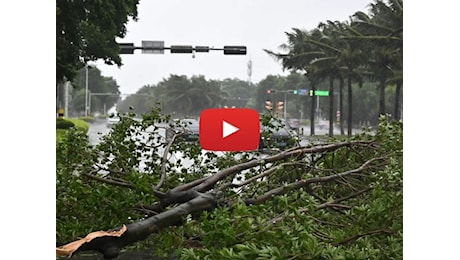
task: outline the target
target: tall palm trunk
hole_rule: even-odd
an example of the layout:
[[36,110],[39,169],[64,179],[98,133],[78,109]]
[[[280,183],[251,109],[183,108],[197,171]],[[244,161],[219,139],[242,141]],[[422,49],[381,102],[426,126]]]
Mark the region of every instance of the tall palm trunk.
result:
[[402,85],[402,81],[398,81],[397,83],[396,81],[396,86],[395,101],[394,112],[394,116],[395,120],[399,120],[401,119],[400,106],[400,96]]
[[348,107],[347,132],[348,138],[351,138],[352,134],[352,82],[351,73],[348,77],[347,81],[348,83]]
[[385,94],[386,78],[383,76],[382,76],[379,81],[379,86],[378,84],[379,92],[379,118],[381,115],[385,115]]
[[334,83],[334,77],[330,76],[329,79],[329,136],[331,137],[333,136],[334,124]]
[[343,116],[343,92],[344,82],[343,77],[340,77],[339,94],[339,103],[340,119],[339,117],[340,131],[341,135],[345,135],[344,126],[343,121],[344,123]]

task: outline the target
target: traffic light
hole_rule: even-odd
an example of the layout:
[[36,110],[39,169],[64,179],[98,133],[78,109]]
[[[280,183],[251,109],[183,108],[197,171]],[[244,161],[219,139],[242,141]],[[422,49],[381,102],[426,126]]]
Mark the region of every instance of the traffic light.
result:
[[189,45],[172,45],[170,48],[170,53],[192,53],[193,51],[193,47]]
[[276,106],[277,111],[282,111],[284,107],[284,102],[282,101],[278,101],[277,104],[277,108]]
[[272,110],[273,109],[272,102],[273,101],[268,100],[266,101],[265,102],[265,106],[267,110]]
[[123,54],[134,54],[134,48],[135,50],[134,43],[118,43],[119,49],[120,47],[120,52],[118,53]]
[[195,46],[195,51],[198,52],[209,52],[209,47],[207,46]]
[[298,93],[298,90],[294,90],[291,92],[295,95],[299,94]]
[[246,46],[224,46],[224,55],[246,55],[247,51],[247,50]]
[[276,90],[272,89],[268,89],[266,92],[267,94],[271,94],[276,93]]

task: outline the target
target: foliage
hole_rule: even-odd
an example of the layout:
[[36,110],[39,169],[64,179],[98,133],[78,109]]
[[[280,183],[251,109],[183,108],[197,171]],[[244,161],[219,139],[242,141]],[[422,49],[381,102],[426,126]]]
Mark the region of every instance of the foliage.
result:
[[[270,100],[273,102],[285,100],[283,91],[289,90],[308,89],[311,87],[307,77],[299,73],[293,72],[286,76],[274,76],[270,75],[256,84],[252,85],[236,80],[227,79],[216,83],[221,86],[220,93],[225,93],[226,98],[220,104],[216,99],[207,106],[200,108],[211,108],[227,106],[246,107],[251,107],[257,110],[261,113],[267,112],[265,105],[265,100]],[[177,117],[183,115],[195,117],[199,116],[198,112],[195,112],[193,116],[190,111],[199,111],[199,102],[190,102],[191,106],[186,108],[170,101],[169,94],[174,95],[174,92],[166,92],[166,85],[170,87],[175,84],[175,76],[172,76],[157,85],[145,86],[116,105],[119,112],[129,112],[130,108],[134,113],[139,114],[148,113],[154,107],[158,105],[163,109],[167,109],[172,116]],[[353,115],[354,127],[360,128],[363,124],[368,122],[373,126],[378,125],[378,111],[376,105],[378,102],[378,96],[376,83],[367,81],[364,81],[363,85],[353,84],[353,103],[356,108]],[[286,95],[287,100],[286,109],[288,118],[302,118],[305,120],[311,109],[311,100],[310,96],[289,94]],[[338,95],[335,94],[328,97],[321,97],[318,105],[321,111],[322,117],[329,120],[329,115],[330,109],[328,105],[330,99],[334,99],[336,105],[338,102]],[[388,86],[386,95],[389,101],[395,100],[395,91],[394,86]],[[318,90],[328,90],[328,83],[325,81],[319,81],[316,86]],[[189,80],[184,76],[180,84],[187,86],[184,91],[190,90]],[[346,102],[343,106],[342,118],[347,116],[348,105]],[[332,121],[336,121],[337,104],[333,109],[333,116]],[[194,96],[193,100],[203,98],[204,100],[205,95]],[[279,90],[271,94],[267,94],[268,89]],[[211,84],[212,80],[205,80],[208,82],[204,85]],[[391,107],[389,102],[387,109],[389,111]],[[199,91],[210,91],[204,88]],[[344,98],[347,98],[347,93],[344,93]],[[213,94],[208,96],[217,96]],[[242,97],[244,100],[237,98]],[[306,121],[308,125],[310,121]]]
[[85,134],[88,131],[89,127],[89,125],[87,121],[83,119],[77,118],[67,118],[66,120],[73,123],[77,129],[84,132]]
[[[371,141],[370,145],[347,147],[305,156],[293,156],[244,170],[217,183],[213,190],[222,191],[217,208],[212,211],[205,211],[200,215],[188,215],[180,222],[148,237],[145,241],[132,245],[129,249],[148,248],[154,255],[165,256],[173,253],[185,259],[402,259],[402,123],[382,116],[377,132],[363,132],[348,141]],[[195,142],[174,142],[164,154],[167,145],[159,134],[166,127],[180,126],[181,121],[173,121],[155,108],[141,116],[143,120],[134,120],[136,113],[119,114],[121,120],[98,145],[90,146],[84,133],[72,129],[57,151],[57,246],[95,230],[104,230],[154,215],[150,208],[161,201],[155,194],[161,191],[167,192],[178,186],[203,177],[213,175],[232,166],[266,156],[257,152],[231,153],[214,153],[202,151]],[[299,186],[292,185],[305,180],[331,176],[362,168],[357,172],[338,179]],[[266,176],[244,186],[225,189],[231,183],[237,183],[257,176],[266,171]],[[248,203],[259,199],[276,190],[279,192],[260,203]],[[166,210],[175,206],[163,204]],[[329,138],[331,145],[338,141]]]
[[59,0],[56,3],[56,80],[58,83],[67,80],[72,81],[75,77],[78,71],[83,68],[88,61],[102,59],[108,64],[116,64],[120,67],[122,63],[119,55],[120,49],[115,39],[124,37],[126,33],[126,25],[130,18],[137,21],[137,10],[138,0],[123,0],[81,1]]
[[56,118],[56,129],[68,129],[75,126],[76,125],[72,122],[62,118]]
[[89,127],[88,123],[83,120],[74,118],[62,118],[58,117],[57,119],[56,117],[56,139],[57,143],[59,143],[63,141],[67,133],[68,129],[74,128],[85,133],[88,131]]
[[[384,151],[390,155],[389,164],[375,169],[368,180],[357,177],[352,183],[354,189],[359,190],[358,186],[371,188],[371,191],[346,202],[346,209],[317,210],[320,203],[313,197],[333,198],[346,190],[346,186],[333,184],[327,186],[324,194],[320,189],[314,197],[308,190],[301,189],[290,194],[278,197],[259,206],[248,206],[240,201],[231,211],[225,208],[215,210],[211,213],[204,213],[200,220],[187,223],[185,230],[194,232],[190,237],[200,237],[199,247],[179,249],[180,259],[402,259],[402,123],[394,121],[390,123],[386,117],[381,117],[378,133],[374,137],[366,133],[353,137],[357,139],[371,138],[379,141]],[[326,170],[333,166],[341,168],[363,159],[351,158],[349,152],[345,151],[341,156],[340,153],[327,155],[315,164]],[[292,175],[296,172],[282,171],[286,174]],[[359,157],[367,155],[360,153]],[[317,172],[321,175],[325,173]]]
[[118,110],[122,112],[127,112],[131,107],[137,115],[148,112],[159,103],[163,112],[177,117],[198,117],[201,110],[207,108],[228,106],[229,107],[246,107],[248,102],[252,95],[255,87],[245,81],[234,79],[226,79],[222,81],[212,80],[208,80],[203,76],[194,76],[189,78],[184,75],[170,75],[170,77],[160,82],[156,85],[142,87],[136,94],[129,96],[117,106]]

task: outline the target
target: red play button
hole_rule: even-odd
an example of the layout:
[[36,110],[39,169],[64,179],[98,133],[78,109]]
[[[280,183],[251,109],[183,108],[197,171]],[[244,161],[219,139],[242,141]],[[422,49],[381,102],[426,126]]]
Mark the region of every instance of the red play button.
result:
[[260,125],[258,111],[251,109],[245,109],[236,108],[232,109],[207,109],[201,112],[199,123],[199,136],[202,149],[213,151],[244,151],[257,150],[259,143]]

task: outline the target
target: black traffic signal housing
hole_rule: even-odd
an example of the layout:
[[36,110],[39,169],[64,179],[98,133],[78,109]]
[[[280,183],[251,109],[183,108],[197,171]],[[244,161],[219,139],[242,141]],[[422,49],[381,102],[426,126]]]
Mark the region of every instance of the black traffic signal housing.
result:
[[284,102],[282,101],[278,101],[276,105],[276,109],[279,113],[280,112],[283,110],[284,106]]
[[170,48],[170,53],[192,53],[193,51],[193,47],[190,45],[172,45]]
[[134,43],[118,43],[120,50],[119,54],[134,54],[135,46],[134,48]]
[[273,108],[273,106],[272,101],[268,100],[266,101],[265,102],[265,108],[268,110],[272,110]]
[[224,55],[246,55],[247,51],[247,50],[246,46],[224,46]]

